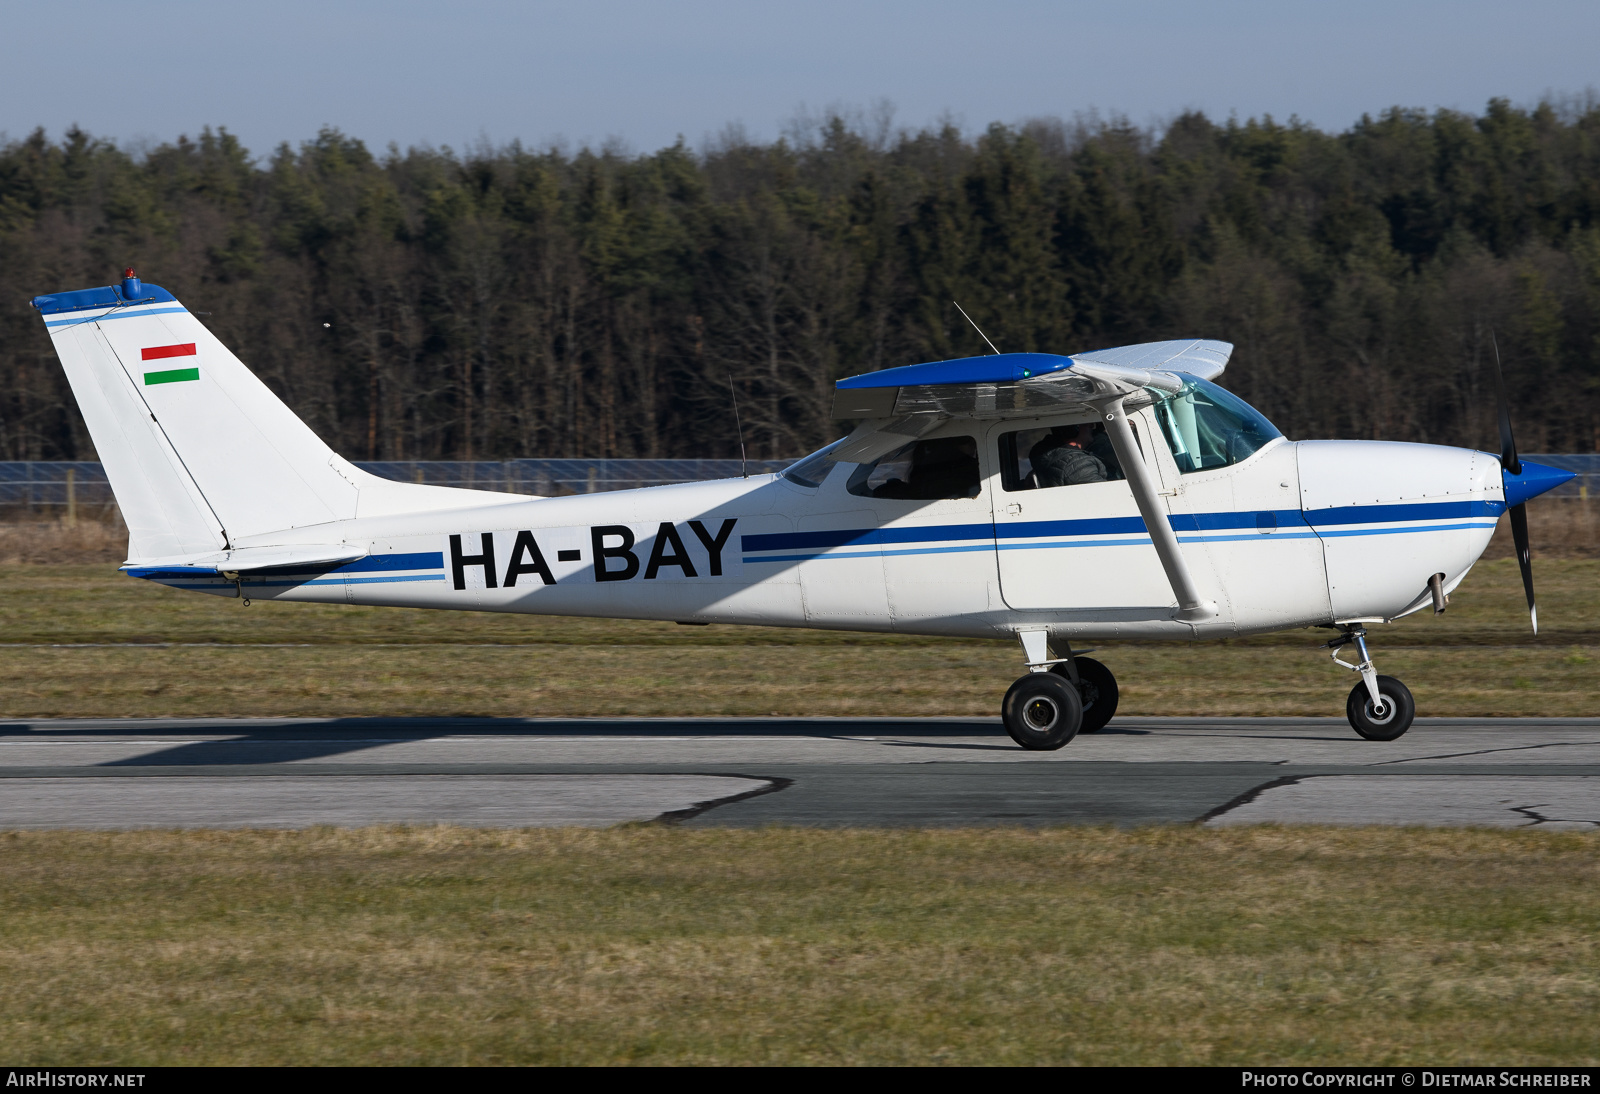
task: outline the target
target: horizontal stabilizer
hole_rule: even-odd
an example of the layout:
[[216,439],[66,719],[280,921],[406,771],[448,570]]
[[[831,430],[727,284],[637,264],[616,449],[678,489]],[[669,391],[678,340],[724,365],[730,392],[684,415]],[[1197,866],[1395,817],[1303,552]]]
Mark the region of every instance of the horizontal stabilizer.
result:
[[137,576],[150,572],[191,571],[201,573],[230,573],[294,567],[334,566],[364,558],[368,553],[367,549],[345,545],[295,545],[244,548],[214,552],[193,556],[181,556],[144,560],[122,568]]

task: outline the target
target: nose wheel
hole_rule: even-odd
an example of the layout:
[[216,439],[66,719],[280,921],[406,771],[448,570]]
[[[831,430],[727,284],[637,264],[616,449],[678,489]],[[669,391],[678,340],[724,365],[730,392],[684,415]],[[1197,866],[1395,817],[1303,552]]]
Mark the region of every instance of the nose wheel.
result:
[[1375,703],[1365,682],[1355,685],[1347,700],[1347,718],[1357,734],[1368,740],[1387,741],[1396,739],[1407,731],[1415,715],[1414,700],[1408,688],[1396,678],[1382,675],[1375,677],[1382,704]]
[[[1409,729],[1415,716],[1415,702],[1408,688],[1397,678],[1377,674],[1365,641],[1366,633],[1362,626],[1344,625],[1340,637],[1324,645],[1336,664],[1359,673],[1363,679],[1350,692],[1346,705],[1347,719],[1357,734],[1367,740],[1390,741],[1397,739]],[[1352,664],[1340,658],[1339,649],[1355,644],[1361,658],[1359,664]]]

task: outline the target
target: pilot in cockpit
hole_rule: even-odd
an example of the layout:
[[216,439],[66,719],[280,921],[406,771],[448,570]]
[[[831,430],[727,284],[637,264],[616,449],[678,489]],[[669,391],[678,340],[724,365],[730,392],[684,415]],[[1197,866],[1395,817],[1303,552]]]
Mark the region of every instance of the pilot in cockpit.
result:
[[1106,481],[1123,477],[1119,463],[1103,426],[1097,422],[1055,426],[1049,434],[1034,445],[1028,455],[1037,487],[1042,488]]

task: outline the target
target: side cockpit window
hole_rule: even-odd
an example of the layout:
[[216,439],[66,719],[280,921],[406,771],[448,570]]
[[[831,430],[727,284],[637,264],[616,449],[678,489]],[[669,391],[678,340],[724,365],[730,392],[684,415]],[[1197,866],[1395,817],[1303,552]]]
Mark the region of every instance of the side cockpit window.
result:
[[1003,434],[1000,439],[1001,482],[1007,491],[1039,489],[1118,480],[1126,477],[1101,423],[1091,422],[1024,430]]
[[946,437],[913,442],[870,463],[859,465],[848,480],[847,489],[852,494],[866,497],[917,500],[972,498],[980,494],[980,474],[976,439],[972,437]]

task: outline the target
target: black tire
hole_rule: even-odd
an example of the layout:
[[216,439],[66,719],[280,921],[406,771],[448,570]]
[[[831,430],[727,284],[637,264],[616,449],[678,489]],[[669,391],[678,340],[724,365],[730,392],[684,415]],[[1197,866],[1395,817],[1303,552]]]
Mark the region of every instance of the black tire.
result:
[[1061,748],[1077,734],[1082,721],[1082,706],[1078,693],[1067,680],[1051,672],[1034,672],[1016,681],[1007,692],[1002,705],[1002,717],[1008,733],[1023,748],[1031,750],[1053,750]]
[[[1083,712],[1079,733],[1094,733],[1103,728],[1115,714],[1119,701],[1119,690],[1115,677],[1106,666],[1094,659],[1086,657],[1074,658],[1079,678],[1078,690]],[[1052,671],[1071,681],[1065,663],[1052,666]]]
[[1364,682],[1356,684],[1347,699],[1347,718],[1357,734],[1368,740],[1391,741],[1399,738],[1408,730],[1415,717],[1415,705],[1413,697],[1408,688],[1396,678],[1380,675],[1377,679],[1378,688],[1386,707],[1381,714],[1374,714],[1371,697]]

